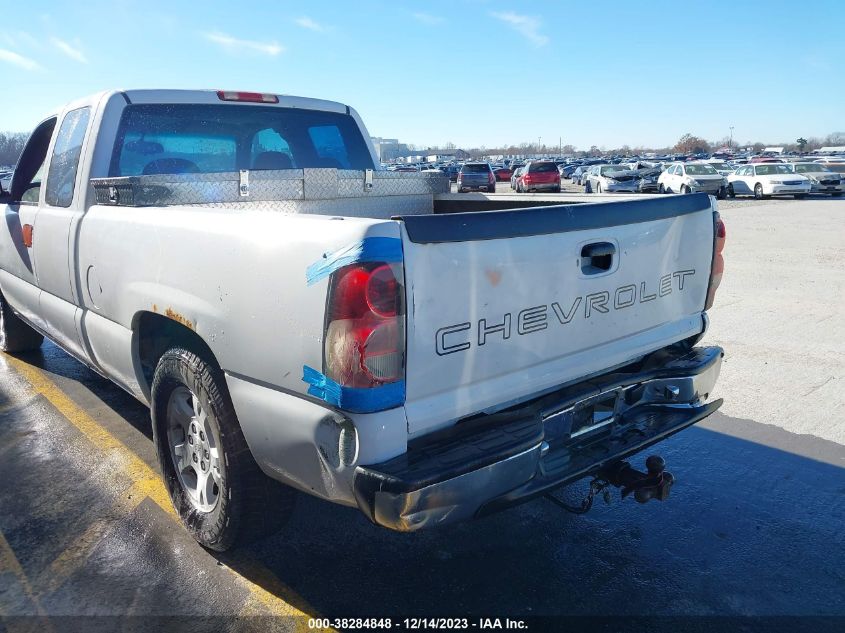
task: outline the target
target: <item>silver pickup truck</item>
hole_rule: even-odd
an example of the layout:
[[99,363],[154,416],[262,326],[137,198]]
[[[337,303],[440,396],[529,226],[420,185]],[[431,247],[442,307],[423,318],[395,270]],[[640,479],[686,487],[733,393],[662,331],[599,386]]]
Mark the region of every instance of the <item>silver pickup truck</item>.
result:
[[711,197],[699,194],[594,204],[523,203],[541,206],[509,210],[497,195],[480,196],[484,212],[467,197],[451,196],[444,176],[381,171],[365,128],[354,110],[340,103],[270,94],[212,91],[139,90],[106,92],[71,103],[37,125],[19,159],[9,190],[0,193],[0,349],[12,353],[36,350],[45,337],[149,406],[162,474],[183,523],[201,544],[219,551],[277,529],[290,513],[296,490],[359,509],[375,524],[406,532],[487,514],[588,477],[593,492],[612,484],[641,501],[666,498],[673,479],[656,456],[641,473],[625,459],[712,414],[722,401],[708,402],[724,355],[719,347],[698,347],[723,269],[724,228]]

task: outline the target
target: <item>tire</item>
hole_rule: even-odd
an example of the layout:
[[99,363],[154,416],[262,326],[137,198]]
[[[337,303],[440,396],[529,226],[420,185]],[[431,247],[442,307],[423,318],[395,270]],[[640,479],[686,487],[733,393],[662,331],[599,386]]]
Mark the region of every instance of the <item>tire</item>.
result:
[[592,188],[589,180],[587,180],[585,186],[585,193],[592,193]]
[[[201,545],[215,551],[222,551],[257,540],[278,531],[289,519],[295,500],[295,491],[264,475],[250,452],[235,414],[221,370],[195,353],[183,348],[174,348],[167,351],[158,362],[151,387],[153,436],[164,481],[175,509],[185,527]],[[205,472],[206,485],[201,485],[201,471]],[[177,462],[184,468],[177,473]],[[189,489],[194,481],[196,490]]]
[[517,192],[520,193],[524,193],[525,191],[523,186],[521,182],[518,182],[517,185]]
[[596,185],[595,193],[600,194],[602,193],[601,185],[600,182],[597,182]]
[[686,185],[682,185],[680,191],[680,193],[685,195],[690,193],[690,189]]
[[764,197],[761,183],[757,183],[754,188],[754,195],[755,199],[762,200]]
[[727,194],[729,198],[735,198],[736,194],[733,188],[733,186],[729,184],[727,188]]
[[727,191],[725,187],[723,187],[718,190],[717,195],[717,199],[721,200],[725,199],[727,195]]
[[840,197],[842,196],[842,192],[836,192],[831,194],[832,197]]
[[799,194],[794,194],[794,199],[804,199],[808,196],[807,195],[806,193],[801,193]]
[[667,193],[665,188],[663,184],[661,183],[658,188],[658,193],[661,194],[665,194]]
[[553,193],[561,193],[562,189],[561,186],[559,186],[552,190]]
[[19,318],[13,311],[1,293],[0,295],[0,351],[12,353],[31,351],[39,348],[43,342],[44,337]]

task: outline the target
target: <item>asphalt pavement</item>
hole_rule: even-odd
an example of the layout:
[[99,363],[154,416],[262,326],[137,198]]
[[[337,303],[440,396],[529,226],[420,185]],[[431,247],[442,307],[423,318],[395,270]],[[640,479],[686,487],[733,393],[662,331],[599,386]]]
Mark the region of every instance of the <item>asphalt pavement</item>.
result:
[[[677,479],[669,501],[642,505],[615,496],[610,506],[598,501],[589,514],[574,517],[542,498],[475,522],[413,534],[397,534],[372,526],[359,512],[302,496],[287,528],[255,546],[221,556],[202,549],[179,527],[158,477],[146,408],[48,342],[38,353],[0,358],[0,630],[63,630],[71,624],[124,628],[151,616],[178,616],[197,632],[237,628],[309,630],[309,618],[447,616],[531,618],[554,615],[681,616],[840,616],[836,619],[813,621],[818,630],[845,624],[845,437],[841,420],[845,298],[845,201],[805,200],[722,204],[728,231],[725,279],[717,297],[706,342],[724,345],[727,353],[717,395],[726,399],[720,413],[655,447]],[[583,484],[558,493],[572,502],[581,499]],[[79,616],[109,616],[86,621]]]

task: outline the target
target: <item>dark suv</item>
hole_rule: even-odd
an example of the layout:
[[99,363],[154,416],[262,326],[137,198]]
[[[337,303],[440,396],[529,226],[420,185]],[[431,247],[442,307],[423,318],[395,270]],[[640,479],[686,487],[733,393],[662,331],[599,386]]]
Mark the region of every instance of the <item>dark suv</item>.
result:
[[462,166],[457,178],[457,191],[461,193],[472,190],[495,192],[496,182],[494,173],[488,163],[467,163]]

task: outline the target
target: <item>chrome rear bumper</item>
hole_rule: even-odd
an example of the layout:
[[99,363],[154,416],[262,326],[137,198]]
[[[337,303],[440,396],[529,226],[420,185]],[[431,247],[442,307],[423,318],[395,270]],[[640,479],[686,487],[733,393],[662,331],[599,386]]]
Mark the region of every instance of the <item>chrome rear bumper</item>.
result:
[[488,514],[531,498],[556,487],[594,474],[603,468],[628,457],[707,417],[721,406],[721,400],[704,405],[717,380],[724,352],[718,347],[700,347],[685,353],[657,352],[634,366],[565,388],[513,409],[476,417],[411,444],[407,453],[384,463],[357,467],[353,490],[359,507],[374,523],[399,531],[412,531]]

